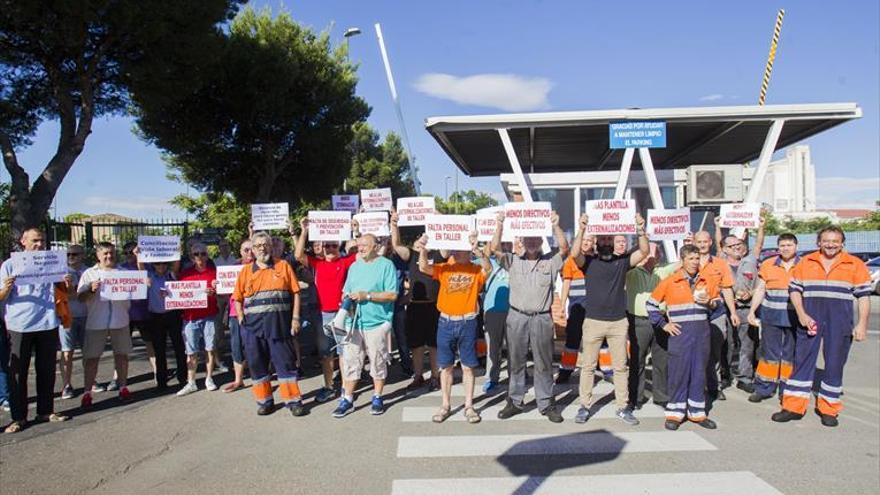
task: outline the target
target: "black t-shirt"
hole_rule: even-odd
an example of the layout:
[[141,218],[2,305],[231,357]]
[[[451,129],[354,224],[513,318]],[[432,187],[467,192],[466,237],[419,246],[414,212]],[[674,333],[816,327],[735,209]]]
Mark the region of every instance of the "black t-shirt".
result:
[[579,268],[585,273],[586,298],[585,305],[585,317],[592,319],[604,321],[616,321],[626,317],[626,301],[625,284],[626,274],[630,267],[630,257],[628,253],[624,255],[613,255],[610,260],[605,261],[596,256],[586,256],[584,265]]
[[[418,265],[419,253],[410,248],[409,271],[411,301],[427,301],[436,302],[439,294],[439,282],[435,280],[430,276],[424,274],[419,270]],[[431,251],[428,256],[430,264],[443,264],[446,260],[436,251]]]

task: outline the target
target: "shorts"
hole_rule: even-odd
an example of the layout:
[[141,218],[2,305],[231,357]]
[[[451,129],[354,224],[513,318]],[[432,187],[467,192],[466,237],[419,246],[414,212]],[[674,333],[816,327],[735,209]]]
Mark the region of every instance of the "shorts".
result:
[[213,351],[215,347],[215,322],[213,317],[194,320],[185,321],[183,327],[183,333],[184,337],[186,354],[191,355],[204,351]]
[[143,342],[151,342],[151,333],[149,330],[149,320],[141,320],[137,321],[130,321],[129,328],[131,335],[136,329],[138,332],[140,337]]
[[476,352],[477,330],[477,318],[475,317],[465,320],[451,320],[440,316],[437,333],[437,359],[438,367],[442,369],[453,366],[457,352],[463,367],[472,368],[479,366],[479,362]]
[[104,350],[108,333],[110,338],[111,346],[114,355],[129,355],[132,350],[132,344],[131,335],[128,328],[121,328],[117,329],[107,329],[97,330],[87,329],[84,333],[84,341],[82,351],[83,359],[96,359],[100,357]]
[[[319,356],[324,357],[331,357],[338,353],[338,348],[334,348],[336,345],[335,339],[327,334],[329,332],[325,332],[323,326],[331,325],[338,312],[333,312],[321,312],[322,328],[318,329],[318,334],[316,337]],[[329,334],[332,335],[332,330]]]
[[351,339],[340,346],[341,354],[340,359],[343,381],[359,381],[363,369],[365,356],[369,358],[370,364],[370,374],[373,379],[384,380],[387,376],[387,367],[390,360],[390,355],[388,351],[387,340],[392,324],[388,322],[374,328],[354,331],[351,335]]
[[72,319],[72,324],[70,328],[59,326],[58,330],[60,349],[63,352],[72,352],[76,348],[82,348],[83,344],[86,320],[86,317],[77,317]]
[[408,305],[406,309],[405,326],[405,331],[408,348],[412,349],[427,346],[433,348],[437,348],[437,329],[439,317],[439,313],[434,302],[415,302]]

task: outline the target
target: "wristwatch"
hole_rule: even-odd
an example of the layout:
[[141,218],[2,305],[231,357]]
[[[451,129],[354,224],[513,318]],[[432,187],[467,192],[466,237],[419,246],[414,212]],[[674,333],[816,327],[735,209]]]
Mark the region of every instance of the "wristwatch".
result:
[[371,293],[368,292],[367,295],[367,299],[368,301],[372,301],[372,297]]

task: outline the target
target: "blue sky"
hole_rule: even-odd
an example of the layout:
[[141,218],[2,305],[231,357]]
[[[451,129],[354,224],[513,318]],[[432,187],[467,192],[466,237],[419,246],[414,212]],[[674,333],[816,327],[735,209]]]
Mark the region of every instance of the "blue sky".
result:
[[[880,45],[878,1],[870,0],[845,2],[801,1],[786,5],[763,1],[716,2],[482,1],[449,0],[444,2],[325,0],[276,2],[252,1],[255,7],[285,8],[300,22],[318,30],[332,28],[331,36],[340,43],[346,27],[358,26],[364,33],[350,40],[350,56],[360,64],[358,93],[373,107],[369,122],[382,133],[398,129],[372,24],[382,24],[412,146],[418,163],[425,192],[444,195],[444,176],[455,175],[455,167],[424,129],[424,119],[430,116],[541,110],[576,110],[642,107],[740,105],[756,103],[777,8],[787,9],[767,103],[857,102],[863,110],[863,118],[809,139],[818,179],[818,204],[827,208],[867,205],[880,196],[880,100]],[[110,211],[139,217],[180,216],[166,201],[187,188],[167,180],[159,151],[140,142],[131,132],[132,123],[123,117],[98,120],[83,152],[62,186],[56,203],[59,216],[76,211],[95,213]],[[34,178],[42,169],[57,143],[57,126],[49,122],[41,127],[33,146],[20,152],[20,160]],[[471,179],[461,175],[458,186],[500,193],[497,179]],[[1,180],[10,180],[4,168]]]

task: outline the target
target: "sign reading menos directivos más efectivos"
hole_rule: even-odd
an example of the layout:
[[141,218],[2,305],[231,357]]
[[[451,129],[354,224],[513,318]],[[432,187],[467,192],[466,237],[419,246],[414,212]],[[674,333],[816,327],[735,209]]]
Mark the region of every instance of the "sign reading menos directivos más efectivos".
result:
[[609,124],[609,140],[611,149],[641,148],[666,148],[666,121],[624,121],[622,122],[613,122]]

